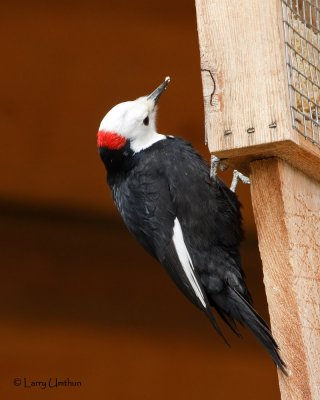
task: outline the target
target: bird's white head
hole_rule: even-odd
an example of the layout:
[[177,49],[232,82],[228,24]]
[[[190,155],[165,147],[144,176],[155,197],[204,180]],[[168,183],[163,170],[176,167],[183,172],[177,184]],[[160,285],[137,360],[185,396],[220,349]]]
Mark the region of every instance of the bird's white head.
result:
[[138,152],[150,146],[154,143],[166,137],[157,133],[155,124],[156,114],[156,105],[162,93],[164,92],[170,81],[170,77],[166,77],[163,83],[148,96],[141,97],[133,101],[129,101],[121,103],[113,107],[106,115],[101,122],[97,136],[98,140],[98,148],[105,147],[111,150],[118,150],[125,146],[128,140],[130,143],[130,147],[134,152]]

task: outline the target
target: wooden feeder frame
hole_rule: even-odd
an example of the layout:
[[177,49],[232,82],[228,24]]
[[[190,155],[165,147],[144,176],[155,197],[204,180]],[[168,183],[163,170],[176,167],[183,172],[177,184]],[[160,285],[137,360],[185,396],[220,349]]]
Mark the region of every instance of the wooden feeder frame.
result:
[[[320,399],[320,162],[320,144],[317,87],[320,82],[314,81],[315,71],[320,74],[320,37],[318,0],[271,0],[262,2],[255,0],[196,0],[196,4],[205,110],[206,139],[211,153],[233,167],[250,175],[252,200],[257,229],[272,330],[288,368],[289,376],[278,373],[282,399],[294,399],[299,400]],[[304,62],[299,62],[299,53],[290,41],[290,35],[315,50],[318,58],[316,62],[303,53]],[[294,27],[289,31],[293,15],[303,27],[302,33]],[[309,66],[309,75],[289,60],[294,60],[305,68],[305,61]],[[313,42],[305,28],[313,30],[311,34],[319,39],[318,43]],[[297,108],[297,98],[302,102],[301,109]],[[301,83],[307,85],[307,93],[301,87]]]

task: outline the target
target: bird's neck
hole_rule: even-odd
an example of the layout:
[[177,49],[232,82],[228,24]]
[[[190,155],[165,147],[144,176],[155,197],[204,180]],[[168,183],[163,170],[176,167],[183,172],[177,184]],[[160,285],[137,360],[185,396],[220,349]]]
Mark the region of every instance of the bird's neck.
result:
[[131,139],[131,148],[135,154],[139,152],[146,149],[151,146],[155,143],[161,140],[166,139],[166,135],[160,134],[155,131],[151,131],[146,134],[139,136],[133,139]]

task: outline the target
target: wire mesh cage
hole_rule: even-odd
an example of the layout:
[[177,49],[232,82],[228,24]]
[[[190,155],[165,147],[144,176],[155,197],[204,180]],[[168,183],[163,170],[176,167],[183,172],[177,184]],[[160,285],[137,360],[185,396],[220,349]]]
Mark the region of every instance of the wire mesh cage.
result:
[[294,128],[307,139],[316,145],[320,147],[320,10],[319,6],[320,0],[281,0],[284,27],[285,39],[286,58],[292,121]]

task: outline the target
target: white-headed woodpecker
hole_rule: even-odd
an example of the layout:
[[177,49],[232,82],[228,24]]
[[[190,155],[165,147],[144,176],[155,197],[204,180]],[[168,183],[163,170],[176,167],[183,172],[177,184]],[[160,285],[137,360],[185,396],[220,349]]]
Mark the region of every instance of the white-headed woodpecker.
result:
[[102,120],[97,136],[99,152],[107,171],[107,179],[116,205],[128,229],[145,249],[163,265],[167,272],[184,295],[196,306],[205,313],[218,333],[224,337],[211,311],[212,306],[228,326],[238,335],[236,321],[249,328],[267,350],[278,367],[285,373],[285,365],[279,354],[277,345],[271,334],[269,327],[253,308],[250,294],[246,286],[239,253],[239,245],[242,238],[242,221],[239,202],[235,194],[216,176],[210,178],[210,168],[190,144],[182,139],[157,133],[155,123],[157,101],[171,80],[167,77],[162,84],[148,96],[118,104],[110,110]]

